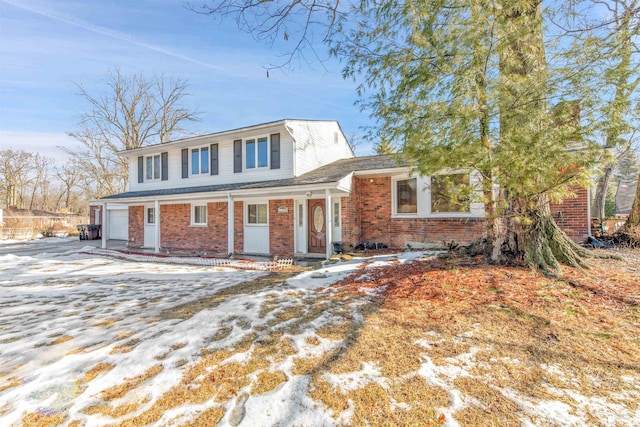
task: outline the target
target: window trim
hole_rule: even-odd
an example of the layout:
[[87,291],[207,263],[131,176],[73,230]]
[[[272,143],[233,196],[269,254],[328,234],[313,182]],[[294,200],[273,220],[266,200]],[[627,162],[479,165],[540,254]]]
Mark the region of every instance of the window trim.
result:
[[[205,145],[203,146],[195,147],[191,147],[188,152],[189,154],[188,161],[189,165],[188,169],[189,175],[193,177],[198,176],[209,175],[211,170],[211,160],[210,158],[211,154],[209,145]],[[194,173],[193,169],[194,165],[193,159],[194,152],[197,152],[198,160],[198,172]],[[207,170],[204,172],[202,168],[203,160],[206,160],[207,164]],[[206,155],[203,157],[203,151],[206,151]]]
[[[415,218],[420,216],[420,190],[420,179],[418,179],[418,176],[411,176],[407,174],[395,177],[391,179],[392,187],[392,218]],[[398,182],[410,180],[411,179],[416,179],[416,213],[406,213],[398,212],[398,207],[397,203],[398,199],[397,190],[397,186]]]
[[[208,204],[206,203],[192,203],[191,206],[191,219],[190,226],[195,227],[206,227],[208,224]],[[204,222],[196,222],[196,209],[203,207],[204,207]]]
[[[155,207],[151,206],[148,206],[144,208],[145,210],[145,214],[144,225],[152,226],[155,225]],[[151,211],[152,213],[151,218],[153,218],[153,222],[149,222],[149,215]]]
[[[243,142],[242,148],[244,156],[243,163],[243,169],[245,172],[252,171],[270,169],[271,165],[271,142],[269,136],[265,135],[266,136],[260,136],[244,139]],[[260,143],[264,142],[265,144],[266,163],[260,167]],[[252,159],[253,157],[254,166],[250,167],[248,166],[249,156],[248,144],[254,144]]]
[[[161,154],[153,154],[155,155],[144,156],[144,182],[152,182],[161,180],[162,176],[162,158]],[[157,176],[154,176],[156,171],[155,168],[155,163],[156,157],[158,162],[159,167]],[[151,164],[151,169],[149,169],[149,164]],[[149,173],[151,173],[151,177],[149,177]]]
[[[391,219],[434,218],[485,218],[486,212],[482,199],[482,191],[477,187],[474,191],[478,197],[473,196],[470,206],[470,212],[455,212],[439,213],[431,212],[431,176],[410,175],[406,173],[391,177]],[[414,177],[416,178],[417,186],[417,213],[397,213],[396,205],[397,195],[397,181],[405,180]],[[470,185],[478,186],[480,179],[479,173],[473,170],[447,169],[433,175],[469,174]]]
[[[252,227],[264,227],[269,226],[269,202],[254,202],[252,203],[245,203],[245,226]],[[262,206],[266,206],[266,222],[263,223],[259,222],[253,223],[249,222],[250,215],[249,214],[249,210],[250,206]],[[256,220],[258,217],[260,213],[256,212]]]

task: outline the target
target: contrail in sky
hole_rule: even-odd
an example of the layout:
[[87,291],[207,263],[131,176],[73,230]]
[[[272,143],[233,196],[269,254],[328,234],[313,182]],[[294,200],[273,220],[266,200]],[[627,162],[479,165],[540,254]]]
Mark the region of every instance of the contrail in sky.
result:
[[130,43],[143,48],[160,53],[221,72],[222,68],[213,65],[179,53],[166,49],[162,47],[137,40],[129,35],[77,19],[71,16],[62,14],[49,10],[42,9],[32,5],[26,4],[24,2],[12,0],[0,0],[2,2],[13,6],[45,17],[72,25],[99,34],[115,39]]

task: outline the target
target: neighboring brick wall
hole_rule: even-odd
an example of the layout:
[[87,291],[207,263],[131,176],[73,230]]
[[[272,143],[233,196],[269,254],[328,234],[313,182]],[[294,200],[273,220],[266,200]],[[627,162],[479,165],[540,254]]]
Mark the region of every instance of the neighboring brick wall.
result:
[[129,227],[128,234],[129,238],[128,245],[129,248],[141,248],[144,243],[144,206],[129,206]]
[[182,204],[160,205],[160,229],[161,241],[160,245],[163,249],[176,250],[188,250],[203,251],[220,254],[227,253],[227,203],[223,202],[207,203],[207,226],[191,226],[191,203]]
[[558,226],[563,229],[568,236],[577,242],[584,242],[588,237],[589,225],[588,210],[589,198],[587,189],[580,187],[574,187],[571,189],[575,196],[567,199],[560,203],[551,203],[550,208],[554,219]]
[[[283,199],[279,200],[269,200],[269,242],[270,254],[273,256],[293,256],[294,250],[294,203],[293,199]],[[288,212],[284,213],[278,212],[278,207],[286,207]]]
[[102,218],[102,207],[100,206],[90,206],[89,215],[89,223],[92,224],[96,224],[95,219],[95,212],[98,211],[100,212],[100,224],[104,223],[103,222]]
[[242,253],[244,250],[244,224],[243,220],[244,216],[244,202],[235,201],[234,204],[234,253]]
[[484,235],[486,224],[485,218],[392,218],[391,177],[376,177],[374,178],[354,178],[352,184],[352,194],[348,197],[343,199],[343,241],[346,247],[366,242],[377,242],[386,244],[393,247],[405,247],[408,242],[414,242],[430,244],[437,244],[453,241],[463,244],[467,244]]

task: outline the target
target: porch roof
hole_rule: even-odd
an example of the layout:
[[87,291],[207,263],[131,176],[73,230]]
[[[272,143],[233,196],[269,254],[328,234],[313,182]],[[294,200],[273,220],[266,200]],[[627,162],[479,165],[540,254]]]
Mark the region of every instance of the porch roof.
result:
[[234,183],[176,188],[126,192],[103,197],[99,200],[145,198],[162,196],[183,195],[201,193],[232,192],[230,191],[290,187],[329,184],[337,184],[351,173],[393,169],[406,167],[406,163],[399,163],[398,158],[393,155],[372,156],[348,158],[339,160],[306,173],[300,176],[292,178],[245,183]]

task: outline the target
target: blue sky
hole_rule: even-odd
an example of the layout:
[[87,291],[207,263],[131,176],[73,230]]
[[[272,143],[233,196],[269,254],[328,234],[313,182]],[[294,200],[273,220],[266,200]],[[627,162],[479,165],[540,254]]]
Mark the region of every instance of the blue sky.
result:
[[[80,84],[92,94],[99,95],[104,89],[102,81],[110,69],[119,68],[125,75],[163,73],[168,76],[189,80],[190,86],[185,105],[201,112],[201,121],[189,126],[195,133],[208,133],[285,118],[337,119],[348,137],[363,134],[362,127],[370,123],[367,115],[354,106],[356,82],[342,80],[340,64],[332,59],[323,63],[302,64],[287,72],[273,70],[267,79],[265,66],[278,61],[279,51],[239,31],[232,20],[222,22],[186,9],[184,0],[0,0],[0,148],[11,148],[42,153],[62,161],[65,157],[56,147],[62,145],[74,147],[75,142],[65,134],[76,129],[79,116],[86,106],[74,83]],[[362,144],[356,149],[359,155],[371,154],[369,146]]]

